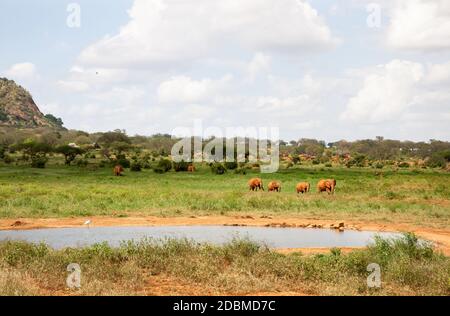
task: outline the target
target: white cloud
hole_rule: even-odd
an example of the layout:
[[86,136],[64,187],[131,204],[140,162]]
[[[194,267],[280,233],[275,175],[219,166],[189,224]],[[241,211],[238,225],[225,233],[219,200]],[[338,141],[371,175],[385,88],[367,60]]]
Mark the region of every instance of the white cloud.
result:
[[5,71],[5,75],[9,78],[17,80],[29,80],[34,78],[38,75],[37,74],[36,68],[34,64],[29,62],[25,62],[23,63],[19,63],[12,65],[9,69]]
[[437,112],[435,113],[448,112],[450,101],[450,95],[447,91],[445,83],[450,77],[450,67],[446,64],[440,64],[425,66],[419,63],[401,60],[394,60],[389,63],[365,70],[362,87],[348,102],[345,111],[341,114],[341,119],[365,124],[380,123],[388,121],[400,121],[417,114],[423,116],[424,112],[428,113]]
[[192,78],[185,76],[177,76],[161,83],[157,90],[158,100],[162,103],[195,103],[204,101],[223,91],[231,80],[232,76],[228,75],[218,80],[207,79],[197,80],[193,80]]
[[450,49],[450,1],[446,0],[397,0],[391,11],[391,20],[387,32],[387,41],[389,46],[397,49],[418,50],[435,50]]
[[102,67],[119,67],[167,65],[206,56],[209,53],[225,54],[223,47],[238,47],[252,51],[281,51],[292,54],[297,54],[302,51],[328,48],[334,46],[337,42],[322,17],[305,0],[269,0],[265,1],[255,0],[240,1],[236,0],[223,1],[219,0],[166,0],[136,0],[129,12],[130,20],[116,35],[108,36],[88,47],[80,54],[79,61],[83,64],[94,65]]
[[270,68],[271,61],[271,57],[263,53],[259,52],[255,54],[253,58],[250,62],[247,67],[248,79],[251,81],[253,81],[259,73],[268,71]]
[[58,86],[64,90],[70,92],[82,92],[88,90],[89,87],[87,83],[86,82],[78,81],[71,81],[59,80],[57,83]]

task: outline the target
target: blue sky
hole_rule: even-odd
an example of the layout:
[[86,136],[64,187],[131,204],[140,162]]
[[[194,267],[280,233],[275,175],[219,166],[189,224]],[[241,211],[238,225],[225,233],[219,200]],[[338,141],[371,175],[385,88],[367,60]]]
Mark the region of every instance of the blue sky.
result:
[[[450,3],[440,0],[410,0],[378,1],[381,23],[378,27],[368,27],[367,19],[378,11],[367,11],[367,5],[375,1],[355,0],[342,1],[270,0],[227,1],[209,0],[193,0],[49,1],[3,0],[0,6],[0,75],[13,79],[30,90],[42,111],[62,117],[68,128],[96,131],[124,128],[131,134],[169,133],[179,126],[190,126],[200,118],[205,126],[227,127],[278,126],[282,138],[287,140],[310,137],[326,140],[373,138],[378,135],[396,139],[427,140],[432,138],[450,141]],[[67,5],[76,3],[81,10],[80,27],[72,28],[67,26]]]

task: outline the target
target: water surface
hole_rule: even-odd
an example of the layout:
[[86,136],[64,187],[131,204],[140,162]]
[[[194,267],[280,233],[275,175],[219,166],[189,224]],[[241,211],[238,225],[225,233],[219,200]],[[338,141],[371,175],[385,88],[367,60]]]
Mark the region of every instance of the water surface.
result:
[[389,238],[398,237],[398,233],[358,231],[349,231],[339,232],[334,230],[324,229],[289,228],[261,227],[200,226],[148,226],[144,227],[101,227],[57,228],[30,230],[22,230],[0,231],[0,240],[21,240],[35,243],[44,242],[53,248],[78,247],[86,246],[101,242],[107,242],[112,246],[118,246],[121,241],[133,240],[138,241],[147,238],[163,239],[168,238],[186,238],[201,242],[207,242],[215,244],[223,244],[235,238],[248,238],[253,241],[264,243],[270,247],[277,248],[301,248],[336,247],[363,247],[372,242],[375,235]]

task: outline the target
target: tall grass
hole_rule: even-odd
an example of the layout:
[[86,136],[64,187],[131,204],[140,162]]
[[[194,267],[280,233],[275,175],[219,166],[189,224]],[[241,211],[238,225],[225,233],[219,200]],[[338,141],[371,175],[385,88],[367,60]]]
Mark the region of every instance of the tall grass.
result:
[[[187,240],[145,240],[138,242],[125,242],[115,249],[104,243],[85,248],[54,250],[42,244],[36,245],[20,242],[0,242],[0,295],[72,294],[77,295],[133,295],[157,293],[148,284],[152,278],[162,276],[181,281],[195,289],[197,294],[211,293],[220,294],[248,294],[260,292],[278,292],[295,291],[308,294],[357,295],[450,295],[450,259],[434,251],[430,245],[421,243],[414,235],[408,234],[402,238],[390,240],[377,238],[374,244],[363,250],[355,251],[345,255],[335,248],[327,255],[304,256],[299,253],[285,255],[272,251],[263,245],[246,240],[238,239],[221,246],[197,243]],[[82,270],[82,288],[75,291],[66,290],[65,280],[67,276],[66,268],[69,263],[79,263]],[[367,288],[367,266],[371,263],[378,263],[381,268],[382,287],[378,289]]]

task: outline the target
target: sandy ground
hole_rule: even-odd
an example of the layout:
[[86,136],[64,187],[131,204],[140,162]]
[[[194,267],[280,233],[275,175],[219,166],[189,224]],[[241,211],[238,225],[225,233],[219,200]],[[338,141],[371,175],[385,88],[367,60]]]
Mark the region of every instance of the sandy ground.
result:
[[[342,222],[345,230],[358,230],[392,232],[413,232],[417,235],[423,238],[434,242],[437,248],[447,255],[450,255],[450,230],[414,226],[400,223],[392,224],[343,220],[326,220],[308,219],[297,217],[271,216],[255,216],[247,215],[245,216],[224,216],[158,217],[151,216],[143,217],[127,217],[123,218],[115,217],[66,218],[58,218],[36,219],[29,218],[7,219],[0,219],[0,230],[15,230],[47,228],[57,228],[82,227],[86,220],[91,220],[90,227],[115,226],[157,226],[172,225],[176,226],[195,225],[217,225],[240,226],[260,226],[283,227],[304,227],[329,229],[332,225],[337,226]],[[301,251],[305,254],[311,254],[328,252],[330,248],[296,248],[294,249],[276,249],[281,252],[286,253]],[[356,248],[343,248],[342,252],[348,252]]]

